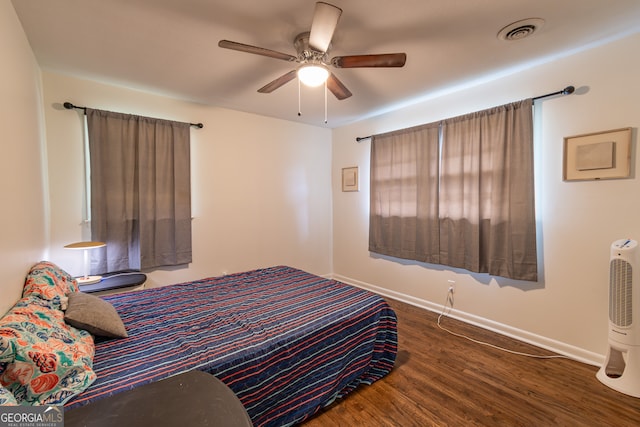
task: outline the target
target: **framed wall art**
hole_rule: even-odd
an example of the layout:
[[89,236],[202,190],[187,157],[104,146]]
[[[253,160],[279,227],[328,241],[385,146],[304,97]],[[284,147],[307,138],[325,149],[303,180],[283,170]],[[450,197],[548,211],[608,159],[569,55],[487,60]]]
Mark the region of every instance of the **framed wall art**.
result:
[[607,131],[573,136],[564,138],[564,158],[563,177],[564,181],[581,180],[619,179],[629,177],[631,170],[631,127]]
[[359,191],[358,184],[358,166],[354,167],[348,167],[342,169],[342,192],[348,192]]

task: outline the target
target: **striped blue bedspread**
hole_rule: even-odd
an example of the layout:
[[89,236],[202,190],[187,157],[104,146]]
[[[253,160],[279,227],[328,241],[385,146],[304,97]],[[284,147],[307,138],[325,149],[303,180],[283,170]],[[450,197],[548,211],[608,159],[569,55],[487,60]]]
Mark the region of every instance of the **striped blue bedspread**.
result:
[[87,390],[67,403],[68,409],[148,383],[194,369],[212,373],[233,390],[245,407],[255,426],[278,426],[298,424],[361,384],[370,384],[388,374],[394,365],[397,349],[396,315],[384,300],[373,293],[285,266],[280,266],[105,297],[115,306],[129,332],[129,338],[97,341],[94,365],[98,378]]

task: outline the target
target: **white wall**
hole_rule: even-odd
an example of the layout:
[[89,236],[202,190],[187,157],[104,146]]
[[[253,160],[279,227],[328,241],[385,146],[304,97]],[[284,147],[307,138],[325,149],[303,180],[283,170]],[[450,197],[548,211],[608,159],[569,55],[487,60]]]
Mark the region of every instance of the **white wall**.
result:
[[148,275],[151,287],[222,274],[281,264],[293,266],[321,275],[331,274],[331,132],[326,129],[187,102],[43,71],[46,126],[49,158],[48,164],[51,198],[51,259],[74,274],[82,274],[81,254],[61,249],[65,244],[90,238],[89,228],[84,224],[83,119],[81,110],[65,110],[61,104],[67,100],[76,105],[189,122],[203,122],[204,128],[191,130],[192,164],[193,262],[186,268],[155,270]]
[[0,148],[2,152],[2,164],[0,168],[0,195],[1,199],[0,218],[0,315],[4,313],[20,298],[26,274],[30,266],[45,257],[46,237],[46,218],[45,185],[43,181],[43,166],[42,105],[40,87],[40,71],[18,19],[10,2],[0,2],[0,63],[0,116]]
[[[633,168],[637,163],[637,129],[640,125],[640,85],[638,81],[640,34],[508,75],[426,100],[400,110],[334,130],[333,135],[334,244],[334,270],[336,277],[438,311],[444,303],[449,279],[456,280],[455,307],[460,318],[563,352],[596,364],[602,363],[607,348],[608,288],[609,247],[614,240],[628,237],[640,240],[640,182],[636,171],[631,179],[590,182],[562,182],[563,137],[633,126]],[[372,256],[368,251],[369,141],[355,143],[355,137],[379,133],[425,123],[559,90],[572,83],[577,89],[574,95],[537,102],[535,111],[537,216],[539,225],[539,247],[542,263],[539,283],[510,281],[427,264],[395,261]],[[361,189],[359,193],[341,193],[340,188],[341,167],[360,166]]]

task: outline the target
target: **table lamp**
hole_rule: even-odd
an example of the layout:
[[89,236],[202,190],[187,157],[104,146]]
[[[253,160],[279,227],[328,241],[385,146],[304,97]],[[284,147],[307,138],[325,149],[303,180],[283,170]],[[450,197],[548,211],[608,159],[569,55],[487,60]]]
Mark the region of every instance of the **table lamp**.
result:
[[100,281],[103,277],[98,275],[94,276],[89,276],[89,251],[95,249],[106,246],[105,242],[88,241],[83,242],[79,242],[70,244],[63,246],[67,249],[80,250],[84,250],[84,275],[81,277],[77,277],[76,279],[79,285],[83,285],[96,283]]

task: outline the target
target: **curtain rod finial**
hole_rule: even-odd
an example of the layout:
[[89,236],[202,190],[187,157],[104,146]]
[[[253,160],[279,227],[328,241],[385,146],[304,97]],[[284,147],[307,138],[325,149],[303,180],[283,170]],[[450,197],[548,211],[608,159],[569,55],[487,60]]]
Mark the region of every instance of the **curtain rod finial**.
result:
[[64,102],[63,105],[65,109],[73,109],[74,107],[74,105],[72,103],[68,102]]
[[564,95],[568,95],[573,93],[575,91],[575,87],[570,85],[565,88],[564,87],[563,93]]

